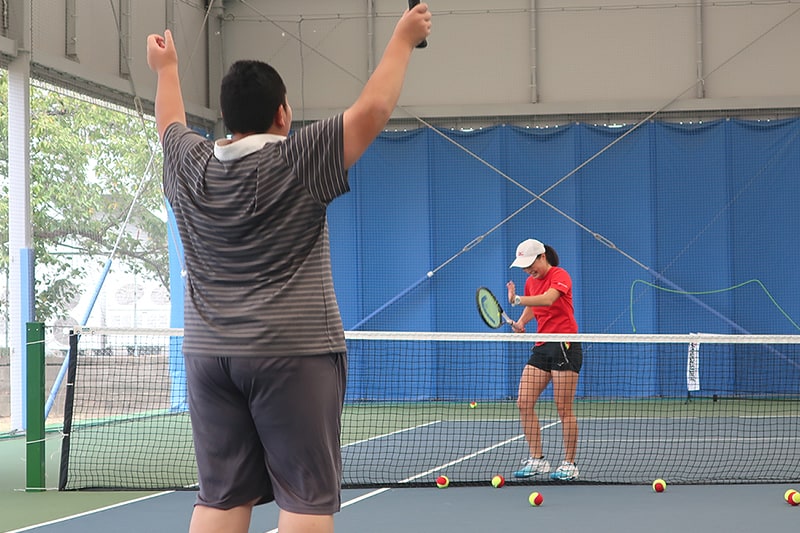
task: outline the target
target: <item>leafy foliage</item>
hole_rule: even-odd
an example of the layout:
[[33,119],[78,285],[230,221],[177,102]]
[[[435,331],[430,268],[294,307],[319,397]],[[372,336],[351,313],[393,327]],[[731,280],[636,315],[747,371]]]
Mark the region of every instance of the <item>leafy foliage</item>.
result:
[[[96,275],[110,256],[119,238],[119,243],[113,256],[114,264],[123,264],[126,269],[167,286],[169,269],[164,204],[159,170],[161,166],[160,151],[152,144],[157,137],[154,123],[134,113],[111,108],[68,95],[54,88],[32,87],[30,132],[31,210],[36,267],[36,320],[47,322],[67,317],[69,303],[80,295],[89,274]],[[0,146],[0,226],[7,231],[9,224],[9,206],[8,145],[3,141]],[[5,71],[0,71],[0,134],[7,139],[7,79]],[[0,248],[0,268],[9,269],[9,251],[7,246]],[[129,222],[124,224],[130,210]]]

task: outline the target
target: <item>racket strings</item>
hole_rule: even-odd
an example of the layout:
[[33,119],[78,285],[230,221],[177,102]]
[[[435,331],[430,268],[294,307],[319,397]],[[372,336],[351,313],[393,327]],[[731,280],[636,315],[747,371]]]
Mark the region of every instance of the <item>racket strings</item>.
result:
[[490,328],[497,329],[503,325],[503,317],[504,313],[500,305],[498,300],[488,288],[484,287],[480,287],[476,292],[477,307],[480,315],[483,320]]

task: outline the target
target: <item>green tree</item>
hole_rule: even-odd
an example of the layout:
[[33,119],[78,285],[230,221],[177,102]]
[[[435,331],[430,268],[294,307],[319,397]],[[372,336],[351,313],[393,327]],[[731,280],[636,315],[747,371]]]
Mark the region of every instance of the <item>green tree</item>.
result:
[[[31,89],[31,147],[30,151],[32,224],[36,266],[36,319],[48,323],[67,316],[69,302],[74,301],[85,289],[90,274],[96,276],[111,254],[129,211],[130,219],[113,256],[115,265],[123,264],[130,271],[168,286],[169,272],[164,202],[161,190],[160,170],[161,166],[160,152],[153,144],[157,138],[154,122],[131,111],[116,109],[73,96],[55,88],[38,86]],[[0,71],[0,128],[3,140],[0,144],[0,227],[8,231],[9,211],[8,195],[7,96],[7,71]],[[7,271],[9,266],[8,246],[0,249],[0,266]]]

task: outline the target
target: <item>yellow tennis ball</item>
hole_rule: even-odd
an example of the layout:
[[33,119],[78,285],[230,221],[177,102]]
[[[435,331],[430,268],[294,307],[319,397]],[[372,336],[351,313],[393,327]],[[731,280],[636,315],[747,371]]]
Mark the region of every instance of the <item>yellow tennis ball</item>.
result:
[[450,481],[448,477],[444,475],[437,477],[436,482],[437,487],[440,488],[447,488],[449,485]]
[[660,493],[665,491],[667,486],[666,482],[662,479],[658,478],[660,479],[657,479],[653,482],[652,487],[655,492]]
[[538,506],[542,505],[543,501],[543,496],[538,492],[532,492],[529,497],[529,501],[530,505],[535,507]]
[[469,403],[469,407],[472,409],[476,408],[477,406],[477,402],[473,401]]
[[503,487],[505,483],[505,478],[501,475],[496,475],[492,478],[491,483],[494,488],[498,488]]
[[797,492],[795,491],[797,490],[789,488],[784,494],[784,500],[788,503],[790,503],[790,497],[792,493]]

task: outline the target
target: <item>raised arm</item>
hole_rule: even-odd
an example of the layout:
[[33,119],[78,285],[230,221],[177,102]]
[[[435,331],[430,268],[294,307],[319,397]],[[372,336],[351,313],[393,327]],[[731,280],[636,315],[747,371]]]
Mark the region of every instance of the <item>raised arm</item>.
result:
[[147,61],[151,70],[157,74],[157,87],[155,101],[155,115],[159,138],[163,143],[163,136],[166,129],[169,125],[176,122],[186,125],[185,110],[179,80],[177,55],[172,35],[170,30],[166,30],[164,36],[152,34],[147,37]]
[[413,10],[407,10],[397,24],[381,60],[354,104],[345,111],[343,119],[344,125],[344,161],[347,168],[351,167],[360,157],[386,125],[398,101],[411,55],[416,46],[430,34],[431,16],[427,4],[418,4]]

